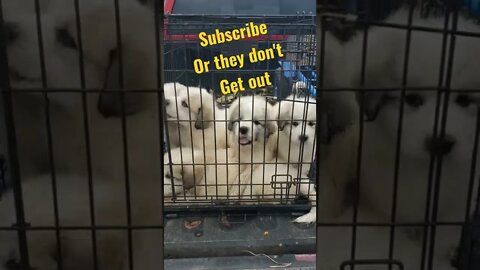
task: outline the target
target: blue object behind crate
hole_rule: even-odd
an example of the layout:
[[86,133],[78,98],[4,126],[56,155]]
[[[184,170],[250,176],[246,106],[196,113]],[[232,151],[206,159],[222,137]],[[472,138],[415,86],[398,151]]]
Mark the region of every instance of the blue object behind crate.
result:
[[464,0],[464,2],[471,14],[476,16],[480,16],[480,0]]
[[282,68],[284,77],[286,77],[291,86],[294,81],[300,81],[304,82],[307,87],[309,92],[312,97],[316,97],[316,87],[317,75],[313,67],[307,66],[300,66],[300,70],[298,70],[294,62],[288,61],[278,61]]
[[459,251],[459,256],[458,269],[463,270],[475,270],[480,269],[480,213],[476,213],[469,223],[464,228],[464,234],[461,243]]

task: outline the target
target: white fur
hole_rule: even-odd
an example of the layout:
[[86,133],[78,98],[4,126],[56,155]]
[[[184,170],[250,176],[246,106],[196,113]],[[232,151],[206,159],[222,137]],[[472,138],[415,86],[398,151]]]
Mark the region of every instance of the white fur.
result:
[[[366,97],[366,108],[382,104],[378,114],[374,122],[365,122],[361,157],[360,194],[360,207],[371,207],[385,220],[390,220],[394,185],[394,169],[400,102],[399,91],[393,92],[369,93]],[[428,185],[428,175],[430,160],[430,154],[426,147],[426,140],[432,136],[436,104],[436,92],[406,91],[407,99],[413,95],[421,96],[422,102],[421,106],[413,106],[406,102],[404,108],[398,176],[396,222],[424,222],[425,207]],[[465,218],[470,171],[478,105],[478,94],[466,92],[461,94],[468,96],[472,101],[469,106],[463,107],[456,102],[460,94],[452,92],[448,104],[448,113],[445,132],[446,137],[455,141],[451,151],[443,157],[441,181],[438,199],[438,222],[462,222]],[[400,87],[403,73],[403,63],[407,31],[387,28],[371,28],[369,35],[365,87]],[[407,83],[409,87],[437,87],[442,47],[442,34],[413,31],[412,35]],[[480,82],[477,71],[480,67],[479,63],[471,58],[472,54],[480,49],[480,40],[473,38],[457,36],[455,58],[453,65],[451,87],[460,89],[479,88]],[[340,172],[333,177],[337,187],[341,192],[356,176],[356,164],[359,130],[359,123],[347,129],[346,133],[338,138],[331,150],[332,158],[351,170]],[[361,55],[359,51],[364,36],[360,35],[344,47],[352,65],[343,69],[347,86],[359,87]],[[439,227],[435,251],[441,260],[448,261],[451,250],[459,244],[460,236],[460,227]],[[413,24],[441,29],[444,22],[443,18],[421,19],[416,12]],[[391,17],[387,22],[407,24],[407,13],[402,9]],[[478,26],[460,17],[459,28],[478,31]],[[442,112],[445,95],[442,95],[439,112]],[[478,172],[475,178],[474,191],[478,183]],[[367,217],[359,216],[360,221],[369,221]],[[341,201],[346,196],[338,196]],[[434,189],[432,185],[431,190],[433,195]]]
[[[289,201],[301,194],[308,197],[309,200],[315,204],[316,198],[316,193],[314,184],[310,182],[310,180],[306,172],[302,173],[295,166],[287,165],[285,160],[274,158],[266,162],[267,164],[257,166],[251,173],[247,170],[242,173],[241,177],[251,177],[251,184],[245,191],[245,196],[253,195],[261,201]],[[312,223],[316,221],[316,208],[313,204],[311,210],[306,214],[295,219],[294,222],[301,223]]]
[[296,97],[291,95],[277,105],[279,114],[278,119],[279,126],[278,139],[278,156],[283,159],[289,161],[294,167],[300,167],[302,172],[308,172],[310,165],[315,160],[315,150],[317,141],[316,136],[316,102],[313,98],[305,97]]
[[[132,223],[145,225],[160,224],[159,215],[151,214],[162,209],[157,192],[161,190],[160,181],[161,147],[158,115],[157,94],[125,94],[125,111],[137,113],[126,118],[126,131],[124,140],[121,117],[106,118],[98,112],[99,93],[87,92],[85,101],[89,128],[88,139],[93,182],[101,188],[95,191],[96,201],[100,210],[96,212],[98,224],[125,224],[126,181],[129,181],[132,210]],[[14,112],[26,211],[33,213],[26,219],[35,226],[51,221],[53,203],[49,199],[51,186],[47,176],[30,177],[50,170],[49,153],[47,145],[45,107],[46,103],[42,94],[27,93],[23,90],[42,88],[33,2],[8,0],[3,1],[5,20],[16,25],[18,37],[6,46],[11,72],[11,81],[14,92]],[[61,225],[89,225],[88,201],[86,196],[87,170],[87,143],[82,93],[53,93],[48,93],[53,149],[53,159],[57,177],[59,206],[65,214],[60,218]],[[80,1],[86,89],[101,90],[105,81],[107,88],[118,89],[118,59],[114,60],[111,68],[107,70],[110,51],[117,48],[113,1],[103,0]],[[124,87],[128,89],[156,89],[155,44],[153,13],[130,0],[119,0],[120,8],[124,70]],[[57,89],[81,89],[78,50],[63,46],[56,37],[58,28],[64,29],[78,44],[73,2],[54,0],[40,0],[47,87]],[[65,269],[92,268],[87,266],[91,249],[90,241],[69,243],[67,238],[90,237],[89,233],[64,231],[67,253],[72,255],[72,260],[68,259]],[[31,253],[35,259],[31,263],[39,269],[55,269],[51,258],[53,233],[40,233],[32,239]],[[106,246],[98,248],[100,253],[106,252],[99,268],[118,269],[117,257],[126,258],[125,253],[120,253],[116,250],[124,247],[115,241],[121,241],[125,234],[116,232],[99,232],[99,242],[107,236]],[[0,205],[3,214],[6,208],[11,208],[11,193],[7,193],[6,198]],[[10,211],[3,220],[7,226],[12,224]],[[104,97],[114,102],[117,95],[103,93]],[[2,250],[2,263],[9,256],[10,250]],[[75,252],[80,252],[78,259]],[[112,208],[111,201],[116,203]]]
[[168,100],[166,106],[170,144],[173,146],[183,146],[204,149],[211,149],[215,148],[219,149],[226,148],[226,110],[219,109],[216,104],[213,96],[205,90],[197,87],[189,87],[176,83],[168,83],[164,85],[165,91],[165,99]]
[[180,194],[193,187],[198,183],[203,182],[204,163],[204,156],[202,151],[184,147],[186,148],[174,148],[164,154],[164,196],[173,196],[173,191],[172,184],[175,188],[175,194]]
[[[234,101],[229,109],[228,122],[228,144],[232,152],[228,157],[234,157],[240,164],[239,168],[240,172],[252,170],[257,166],[272,158],[274,156],[277,131],[278,128],[276,124],[273,107],[261,96],[242,96]],[[242,181],[238,187],[234,184],[231,188],[232,195],[242,194],[245,187],[251,180],[247,177],[243,177],[236,180]],[[245,130],[244,134],[241,133],[241,129]]]
[[197,196],[198,199],[211,200],[209,199],[220,200],[224,200],[228,199],[233,200],[243,198],[239,193],[235,193],[232,186],[236,184],[238,188],[240,173],[241,169],[237,158],[231,148],[219,149],[212,155],[210,155],[205,167],[205,176],[202,182],[196,185],[195,189],[190,192],[189,196]]
[[[5,21],[14,24],[17,38],[7,44],[8,57],[11,74],[11,85],[14,90],[14,111],[20,162],[23,176],[46,172],[50,169],[47,137],[45,100],[42,94],[27,93],[23,90],[42,88],[39,49],[33,2],[27,1],[5,0],[4,5]],[[118,58],[114,59],[109,70],[109,53],[117,48],[114,2],[106,0],[80,1],[80,9],[85,77],[85,88],[98,91],[103,88],[105,82],[107,88],[119,89]],[[42,37],[46,70],[46,87],[56,89],[81,89],[79,57],[78,49],[67,47],[58,40],[57,32],[60,28],[71,37],[78,47],[75,16],[73,2],[54,0],[40,0],[42,28]],[[150,89],[156,87],[155,39],[153,13],[135,1],[119,0],[122,46],[124,87],[128,89]],[[48,94],[55,169],[85,171],[86,150],[85,123],[82,94],[78,93],[52,93]],[[92,152],[108,152],[113,145],[108,142],[121,135],[120,129],[112,128],[119,127],[118,119],[106,118],[98,112],[99,94],[95,92],[89,92],[85,98]],[[156,98],[151,95],[135,93],[125,95],[125,112],[138,112],[150,107],[155,107]],[[103,93],[103,100],[118,109],[120,104],[118,95]],[[121,146],[121,141],[116,141],[116,147]]]

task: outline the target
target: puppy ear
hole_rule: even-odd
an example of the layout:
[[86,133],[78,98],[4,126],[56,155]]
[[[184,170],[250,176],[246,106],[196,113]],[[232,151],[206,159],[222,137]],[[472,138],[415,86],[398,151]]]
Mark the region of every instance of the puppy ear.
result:
[[239,101],[238,99],[233,102],[232,103],[229,109],[228,118],[227,117],[228,121],[227,127],[229,131],[232,131],[234,127],[234,123],[238,120],[239,114],[238,105]]
[[196,99],[200,103],[201,101],[201,105],[198,110],[197,117],[195,124],[195,128],[198,129],[204,129],[209,128],[212,124],[214,109],[215,103],[213,100],[213,96],[206,91],[201,90],[200,95],[201,96],[195,97],[190,96],[190,101],[192,101],[192,99]]
[[[130,94],[127,99],[127,93],[122,99],[122,93],[118,92],[112,92],[104,91],[100,93],[97,103],[97,108],[101,114],[105,117],[115,117],[122,116],[124,110],[126,116],[133,114],[139,110],[138,106],[141,102],[139,99],[140,96],[134,94]],[[108,65],[105,71],[104,85],[104,89],[110,89],[119,90],[119,60],[117,56],[117,50],[111,50],[109,53]]]
[[277,120],[278,129],[281,131],[283,131],[288,122],[287,120]]
[[[98,74],[104,77],[104,88],[117,90],[122,88],[143,90],[156,88],[155,45],[153,12],[136,1],[122,1],[120,7],[122,16],[120,17],[121,39],[117,45],[117,26],[115,18],[114,5],[103,1],[97,5],[90,5],[82,2],[82,40],[84,57],[103,70],[104,74]],[[99,108],[106,116],[121,116],[124,107],[126,114],[132,114],[144,109],[148,100],[145,93],[124,93],[124,101],[119,93],[108,93],[104,92],[97,103]],[[77,38],[75,21],[71,21],[68,26],[73,38]],[[87,77],[87,86],[92,78]],[[122,70],[120,75],[120,65]],[[122,77],[122,82],[118,79]]]
[[372,92],[365,92],[363,95],[363,99],[361,93],[357,93],[356,97],[359,105],[363,105],[363,109],[366,117],[365,121],[375,121],[379,113],[384,106],[386,102],[386,97],[384,93]]
[[[205,129],[209,127],[211,123],[212,122],[206,121],[204,121],[206,110],[204,110],[201,108],[200,108],[197,114],[197,119],[195,122],[195,128],[198,129]],[[208,117],[207,118],[208,120]]]
[[265,123],[266,134],[266,138],[270,137],[272,134],[276,132],[278,128],[275,122],[278,122],[267,118],[266,122]]
[[227,127],[229,131],[232,131],[233,130],[234,122],[236,121],[228,121],[228,123]]

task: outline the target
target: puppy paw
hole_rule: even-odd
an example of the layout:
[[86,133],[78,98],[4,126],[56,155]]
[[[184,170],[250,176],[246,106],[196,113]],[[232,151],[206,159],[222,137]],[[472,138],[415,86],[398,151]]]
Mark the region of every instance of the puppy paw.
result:
[[310,224],[315,222],[316,220],[316,214],[315,212],[311,212],[307,214],[306,214],[295,219],[293,222],[296,223]]

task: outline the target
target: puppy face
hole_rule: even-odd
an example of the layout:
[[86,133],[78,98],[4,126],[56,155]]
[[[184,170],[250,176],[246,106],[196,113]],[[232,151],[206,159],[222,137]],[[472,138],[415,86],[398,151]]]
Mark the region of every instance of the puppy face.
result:
[[167,83],[164,84],[164,88],[165,104],[167,120],[176,120],[178,119],[177,114],[178,116],[177,107],[178,109],[181,105],[179,101],[179,97],[185,90],[186,92],[187,87],[181,84],[177,83]]
[[[26,1],[4,0],[4,11],[6,24],[9,71],[12,86],[15,90],[44,88],[65,89],[119,89],[123,88],[136,89],[155,88],[155,66],[153,61],[155,42],[152,36],[154,25],[151,13],[135,1],[120,0],[122,36],[120,43],[122,47],[122,62],[119,57],[120,53],[117,42],[114,3],[105,0],[95,1],[89,0],[80,2],[81,44],[77,30],[77,19],[73,5],[64,1],[50,0],[39,1],[41,8],[41,38],[43,50],[39,51],[39,36],[37,32],[36,16],[34,10],[34,2]],[[106,116],[122,114],[122,101],[120,94],[103,92],[98,101],[99,110]],[[125,95],[125,113],[131,114],[141,109],[144,101],[140,93]],[[62,105],[67,106],[81,102],[77,94],[53,93],[48,97]],[[83,70],[79,58],[80,48],[82,49]],[[120,61],[122,65],[122,76],[120,76]],[[42,59],[44,68],[42,72]]]
[[291,133],[292,140],[300,144],[309,143],[314,140],[316,125],[316,101],[312,98],[294,98],[290,95],[280,106],[280,110],[278,122],[279,129],[282,133],[290,135]]
[[[470,93],[451,93],[448,103],[448,112],[444,139],[434,138],[433,134],[437,97],[436,93],[414,92],[407,91],[405,96],[404,103],[404,113],[401,146],[402,154],[414,158],[428,158],[432,152],[454,160],[471,160],[477,117],[477,112],[480,100],[478,94]],[[394,146],[397,138],[399,113],[401,99],[398,93],[389,93],[385,94],[367,94],[365,106],[367,114],[371,115],[369,125],[379,126],[373,132],[382,133],[388,141]],[[441,114],[444,108],[445,95],[443,93],[440,97],[439,118],[439,128],[442,120]]]
[[[191,128],[202,129],[208,128],[212,123],[209,121],[213,120],[214,105],[213,96],[205,90],[197,87],[189,87],[181,86],[180,88],[170,87],[169,94],[165,92],[167,116],[168,120],[180,121],[179,124],[188,127],[191,122],[193,124]],[[174,94],[175,88],[178,95],[174,96],[169,95]]]
[[[22,15],[9,18],[8,15],[6,19],[7,43],[7,49],[9,65],[9,70],[12,87],[19,90],[35,88],[40,88],[43,86],[40,56],[38,49],[38,39],[35,19],[30,15]],[[80,71],[78,61],[78,45],[75,40],[74,35],[68,28],[68,25],[60,23],[51,15],[46,15],[42,20],[42,38],[46,70],[46,83],[49,88],[79,88],[81,84],[80,81]],[[85,69],[88,86],[93,87],[102,87],[102,78],[100,69],[91,62],[87,60],[85,63]]]
[[316,103],[315,99],[307,97],[297,97],[289,96],[278,105],[279,114],[278,118],[279,136],[282,138],[278,147],[278,151],[282,157],[286,158],[289,151],[291,156],[287,159],[293,162],[299,160],[298,162],[311,162],[312,160],[316,142]]
[[234,101],[229,109],[228,125],[228,129],[232,135],[230,139],[231,146],[237,144],[241,147],[250,145],[254,142],[263,142],[276,131],[277,127],[273,120],[273,108],[267,103],[265,98],[258,96],[243,96]]

